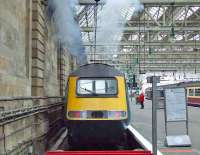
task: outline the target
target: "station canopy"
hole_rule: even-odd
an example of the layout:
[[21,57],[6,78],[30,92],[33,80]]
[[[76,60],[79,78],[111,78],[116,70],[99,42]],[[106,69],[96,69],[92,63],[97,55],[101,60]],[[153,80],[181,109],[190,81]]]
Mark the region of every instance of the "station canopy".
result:
[[[102,13],[107,6],[106,5],[105,0],[100,1],[98,6],[95,10],[96,5],[94,0],[79,0],[79,4],[76,9],[77,11],[77,17],[81,30],[83,42],[86,50],[89,62],[105,63],[121,69],[130,69],[134,72],[158,72],[167,71],[172,72],[181,71],[186,72],[188,71],[198,73],[200,72],[200,0],[141,0],[142,7],[137,13],[136,10],[132,5],[127,8],[120,8],[119,23],[123,20],[123,28],[121,34],[115,34],[107,32],[105,39],[111,37],[110,41],[102,42],[98,41],[98,36],[101,30],[101,26],[103,22],[105,23],[101,17]],[[94,39],[95,13],[97,9],[97,17],[98,22],[97,29],[97,33],[96,52],[94,47],[95,43]],[[112,15],[108,18],[115,18]]]

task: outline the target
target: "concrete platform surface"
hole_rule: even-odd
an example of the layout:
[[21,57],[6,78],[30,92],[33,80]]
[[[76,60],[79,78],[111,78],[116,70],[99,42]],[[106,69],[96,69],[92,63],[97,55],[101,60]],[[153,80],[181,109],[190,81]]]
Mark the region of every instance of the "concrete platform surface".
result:
[[[165,131],[164,111],[163,109],[159,109],[157,110],[158,122],[157,128],[158,134],[158,147],[161,152],[165,155],[200,155],[200,108],[196,107],[189,107],[188,109],[189,125],[189,135],[191,139],[192,143],[192,147],[166,147],[165,142],[165,136],[166,138]],[[139,131],[145,138],[151,142],[152,128],[151,121],[152,123],[151,117],[152,119],[152,106],[151,101],[147,100],[145,100],[145,107],[144,109],[140,109],[140,105],[136,104],[135,105],[134,99],[131,105],[132,115],[132,123],[133,127]],[[183,123],[171,123],[167,126],[169,127],[168,131],[169,135],[173,134],[178,135],[186,133],[185,128],[185,124]]]

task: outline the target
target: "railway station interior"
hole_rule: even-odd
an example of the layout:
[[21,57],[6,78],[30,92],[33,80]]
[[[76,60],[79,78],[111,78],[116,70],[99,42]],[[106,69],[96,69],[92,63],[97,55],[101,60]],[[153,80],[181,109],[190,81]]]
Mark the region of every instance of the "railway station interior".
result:
[[108,155],[112,154],[149,155],[200,155],[200,26],[200,0],[0,0],[0,155],[54,155],[89,154]]

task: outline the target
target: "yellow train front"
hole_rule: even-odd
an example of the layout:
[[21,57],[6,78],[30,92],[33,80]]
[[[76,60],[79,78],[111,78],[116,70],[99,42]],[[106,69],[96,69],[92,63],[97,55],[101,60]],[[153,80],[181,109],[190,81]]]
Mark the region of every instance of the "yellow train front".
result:
[[125,80],[124,75],[113,67],[105,64],[90,64],[79,67],[80,68],[69,75],[69,77],[66,92],[67,90],[66,105],[66,123],[68,130],[68,141],[70,145],[116,145],[121,143],[126,137],[126,128],[130,121],[130,113],[129,104],[126,91],[126,84]]

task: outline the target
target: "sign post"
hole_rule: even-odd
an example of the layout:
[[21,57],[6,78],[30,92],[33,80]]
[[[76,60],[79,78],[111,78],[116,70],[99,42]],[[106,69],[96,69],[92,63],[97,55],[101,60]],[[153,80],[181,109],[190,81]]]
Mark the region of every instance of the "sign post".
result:
[[147,80],[148,83],[152,83],[152,93],[153,91],[152,95],[153,93],[152,100],[152,145],[153,155],[157,155],[157,83],[161,82],[160,81],[160,77],[156,76],[151,76],[153,77],[148,77]]

